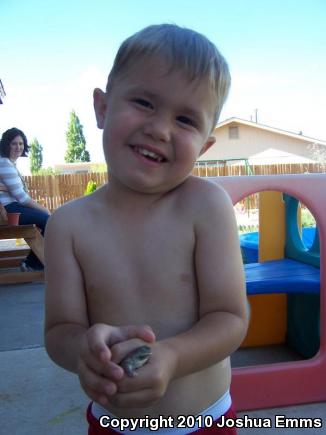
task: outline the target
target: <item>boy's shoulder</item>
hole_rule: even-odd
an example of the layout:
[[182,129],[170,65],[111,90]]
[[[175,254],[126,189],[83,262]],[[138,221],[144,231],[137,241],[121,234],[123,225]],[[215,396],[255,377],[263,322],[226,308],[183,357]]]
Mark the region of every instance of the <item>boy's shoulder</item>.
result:
[[79,219],[84,218],[88,215],[97,207],[98,201],[98,196],[99,192],[97,191],[92,194],[77,198],[67,202],[54,211],[51,216],[51,220],[56,220],[68,223],[70,219]]
[[233,205],[230,197],[220,184],[216,181],[211,180],[194,176],[190,176],[182,186],[182,191],[180,190],[180,196],[177,201],[178,209],[181,210],[181,214],[187,216],[191,216],[193,222],[201,225],[205,222],[209,222],[210,225],[218,225],[226,220],[232,219],[233,212]]
[[210,231],[213,225],[214,229],[222,228],[228,223],[232,221],[234,222],[235,216],[232,201],[229,195],[219,183],[218,180],[213,180],[197,177],[189,177],[183,188],[184,193],[181,200],[177,202],[184,205],[182,210],[184,215],[191,219],[197,229],[204,228]]
[[230,201],[230,197],[223,188],[217,181],[212,180],[195,176],[190,176],[182,186],[182,193],[180,190],[180,195],[186,200],[190,201],[191,203],[195,202],[201,206],[217,205],[226,201]]

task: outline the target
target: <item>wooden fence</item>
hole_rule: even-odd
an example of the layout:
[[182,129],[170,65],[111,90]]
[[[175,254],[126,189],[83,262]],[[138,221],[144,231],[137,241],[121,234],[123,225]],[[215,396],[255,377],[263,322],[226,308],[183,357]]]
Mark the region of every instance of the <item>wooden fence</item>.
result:
[[314,164],[286,164],[264,165],[252,165],[248,166],[242,165],[227,165],[223,164],[219,165],[199,165],[195,167],[193,172],[194,174],[202,177],[217,176],[229,176],[252,175],[270,175],[291,174],[314,173],[326,172],[326,164]]
[[[85,173],[81,174],[50,175],[46,176],[29,176],[25,177],[31,195],[35,200],[44,205],[51,211],[53,211],[66,202],[84,195],[87,184],[90,180],[94,181],[99,187],[107,182],[107,173]],[[283,164],[281,165],[255,165],[250,167],[252,174],[257,175],[289,174],[325,172],[325,165],[319,164]],[[247,167],[243,165],[239,166],[233,166],[220,165],[212,166],[207,165],[194,167],[193,174],[201,177],[220,176],[234,176],[247,175],[248,171]],[[256,208],[256,199],[254,194],[245,202],[245,208]]]
[[25,177],[25,180],[28,186],[31,197],[35,200],[48,208],[52,212],[64,203],[77,198],[83,196],[87,186],[87,183],[91,180],[96,182],[98,188],[107,182],[107,173],[86,173],[84,174],[71,174],[59,175],[37,176],[39,175]]

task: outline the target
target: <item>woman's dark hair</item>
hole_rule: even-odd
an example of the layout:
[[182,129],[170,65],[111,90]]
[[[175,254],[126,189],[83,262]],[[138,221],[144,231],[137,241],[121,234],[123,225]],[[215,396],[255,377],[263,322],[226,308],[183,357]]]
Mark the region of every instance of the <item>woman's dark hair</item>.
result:
[[24,144],[24,149],[22,155],[22,157],[26,157],[28,153],[30,147],[28,145],[27,139],[24,133],[20,130],[14,127],[14,128],[9,129],[3,133],[0,143],[0,156],[3,157],[9,158],[10,154],[10,144],[15,137],[20,136],[22,137]]

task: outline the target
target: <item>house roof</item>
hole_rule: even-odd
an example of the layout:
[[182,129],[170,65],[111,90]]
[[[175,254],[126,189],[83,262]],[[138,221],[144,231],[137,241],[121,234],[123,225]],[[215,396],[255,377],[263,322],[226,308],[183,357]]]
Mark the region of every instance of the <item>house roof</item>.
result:
[[326,146],[326,141],[324,141],[317,139],[305,136],[301,134],[298,134],[284,130],[268,126],[258,123],[241,119],[236,117],[232,117],[225,120],[221,122],[216,125],[215,130],[216,130],[227,125],[236,124],[240,124],[259,129],[286,136],[300,140],[305,142],[314,143]]
[[248,162],[251,164],[268,165],[277,163],[278,164],[286,164],[290,163],[295,164],[299,164],[316,163],[316,161],[312,159],[291,153],[280,149],[269,148],[263,151],[252,155],[248,157]]

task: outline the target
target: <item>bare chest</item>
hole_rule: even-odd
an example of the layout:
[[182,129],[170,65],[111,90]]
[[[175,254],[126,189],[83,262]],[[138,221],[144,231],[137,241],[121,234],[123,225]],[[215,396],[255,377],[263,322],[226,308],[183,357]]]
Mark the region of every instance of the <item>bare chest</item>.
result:
[[188,327],[193,323],[197,316],[197,298],[196,279],[194,267],[194,250],[195,244],[193,228],[188,223],[176,220],[161,222],[150,221],[138,224],[133,227],[122,222],[117,222],[103,226],[102,232],[97,228],[96,235],[88,234],[79,242],[81,255],[79,260],[83,269],[91,323],[102,322],[113,324],[144,323],[155,325],[158,332],[167,335]]

